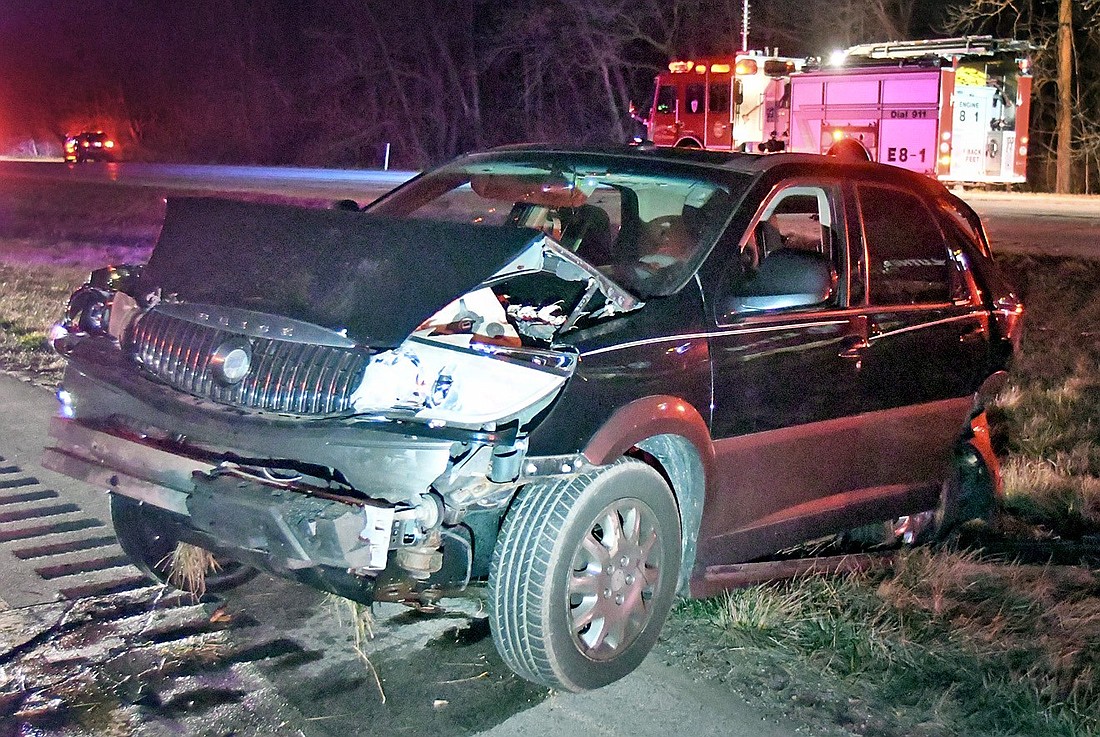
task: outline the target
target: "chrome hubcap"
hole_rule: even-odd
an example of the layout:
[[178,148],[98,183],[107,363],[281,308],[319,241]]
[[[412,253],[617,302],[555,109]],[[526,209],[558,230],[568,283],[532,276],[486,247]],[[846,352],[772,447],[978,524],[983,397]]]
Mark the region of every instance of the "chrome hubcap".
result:
[[581,652],[595,660],[610,660],[631,644],[645,628],[652,616],[652,600],[660,588],[662,572],[659,566],[664,551],[656,516],[647,504],[637,499],[620,499],[607,506],[596,518],[582,539],[573,557],[570,578],[567,589],[568,609],[572,635]]

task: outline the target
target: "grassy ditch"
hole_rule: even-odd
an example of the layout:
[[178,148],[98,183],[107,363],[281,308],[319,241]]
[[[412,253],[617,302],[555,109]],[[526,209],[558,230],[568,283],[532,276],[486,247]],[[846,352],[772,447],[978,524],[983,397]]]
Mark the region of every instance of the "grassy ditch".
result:
[[46,269],[40,266],[7,265],[0,263],[0,370],[14,372],[32,381],[45,385],[55,385],[60,379],[63,362],[46,344],[47,331],[60,317],[69,294],[87,278],[88,269],[80,267],[57,267]]
[[1013,367],[1011,381],[991,413],[1000,452],[1005,456],[1006,503],[1008,510],[1026,522],[1067,538],[1100,533],[1100,261],[1030,257],[1001,258],[1005,271],[1022,292],[1028,309],[1023,347]]
[[811,733],[896,736],[985,735],[1071,736],[1096,734],[1100,724],[1100,577],[1084,568],[996,565],[980,562],[971,555],[916,550],[902,555],[891,572],[828,579],[822,577],[744,588],[712,600],[682,603],[670,624],[664,648],[670,655],[768,708],[809,726]]

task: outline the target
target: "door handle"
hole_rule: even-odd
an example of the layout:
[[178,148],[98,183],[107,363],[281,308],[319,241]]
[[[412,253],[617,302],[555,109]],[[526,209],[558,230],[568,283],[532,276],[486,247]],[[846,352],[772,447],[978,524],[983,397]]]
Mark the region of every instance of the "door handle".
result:
[[838,357],[849,360],[861,360],[865,351],[871,346],[869,342],[865,337],[854,335],[846,337],[843,341],[844,348],[838,353]]
[[840,358],[857,362],[857,369],[864,353],[870,346],[869,338],[870,334],[869,321],[867,315],[858,315],[850,318],[847,333],[842,337],[841,342],[842,347],[838,354]]
[[978,326],[960,335],[960,342],[965,344],[966,343],[985,342],[988,337],[988,330],[982,325],[978,325]]

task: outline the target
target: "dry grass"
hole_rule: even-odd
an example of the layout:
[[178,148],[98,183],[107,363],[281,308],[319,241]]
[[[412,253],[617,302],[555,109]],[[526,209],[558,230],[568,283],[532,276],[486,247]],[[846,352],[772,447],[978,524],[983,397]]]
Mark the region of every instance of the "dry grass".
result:
[[[865,730],[884,735],[934,734],[953,735],[1095,735],[1100,722],[1100,575],[1084,569],[991,564],[963,554],[919,550],[901,555],[894,571],[826,578],[814,576],[798,581],[749,587],[708,602],[683,604],[679,616],[708,621],[716,628],[718,647],[699,655],[705,660],[733,652],[740,661],[777,664],[784,674],[781,698],[806,700],[805,692],[816,694],[813,708],[819,715],[840,712],[839,723],[873,725]],[[745,684],[754,681],[755,665],[740,676]]]
[[180,542],[173,551],[171,557],[166,566],[168,573],[168,582],[173,586],[189,593],[197,599],[203,597],[206,592],[206,578],[208,574],[219,572],[221,568],[213,553],[203,548],[186,543]]
[[164,200],[162,195],[147,189],[117,186],[110,187],[72,183],[38,183],[15,179],[0,182],[0,262],[51,266],[80,266],[86,270],[110,263],[140,262],[147,258],[163,219]]
[[1010,513],[1028,523],[1057,530],[1062,536],[1074,537],[1100,529],[1100,478],[1086,474],[1075,474],[1065,469],[1073,468],[1073,462],[1059,463],[1057,456],[1054,461],[1011,457],[1002,466],[1005,484],[1005,507]]
[[378,671],[366,653],[366,643],[374,638],[373,623],[373,615],[370,607],[348,599],[334,595],[328,595],[328,603],[335,611],[338,622],[343,626],[345,615],[349,620],[353,631],[354,649],[357,655],[372,676],[383,704],[386,703],[386,695]]
[[1100,261],[1030,257],[1002,258],[1011,280],[1019,286],[1027,306],[1024,341],[1011,373],[1011,381],[992,408],[991,417],[1000,451],[1005,455],[1006,500],[1009,511],[1034,524],[1042,524],[1065,538],[1100,533],[1100,327]]

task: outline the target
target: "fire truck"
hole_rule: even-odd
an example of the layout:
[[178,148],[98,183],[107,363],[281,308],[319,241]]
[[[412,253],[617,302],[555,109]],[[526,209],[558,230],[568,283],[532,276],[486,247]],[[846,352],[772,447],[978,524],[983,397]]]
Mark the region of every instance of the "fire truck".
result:
[[789,78],[790,106],[789,150],[827,154],[846,149],[871,159],[931,175],[946,182],[966,184],[1011,184],[1025,181],[1028,137],[1028,117],[1031,86],[1026,43],[983,36],[854,46],[824,63],[810,64]]
[[647,123],[648,138],[657,146],[700,148],[729,151],[782,150],[786,145],[784,137],[788,127],[785,99],[789,77],[803,66],[803,60],[783,57],[765,52],[742,52],[730,57],[672,61],[667,72],[657,76],[655,97]]
[[1011,184],[1025,181],[1031,82],[1026,42],[972,36],[956,38],[857,45],[826,61],[789,59],[761,54],[738,54],[734,64],[717,60],[674,62],[657,79],[653,109],[647,122],[650,139],[658,146],[689,146],[720,150],[849,153],[924,173],[954,184]]

